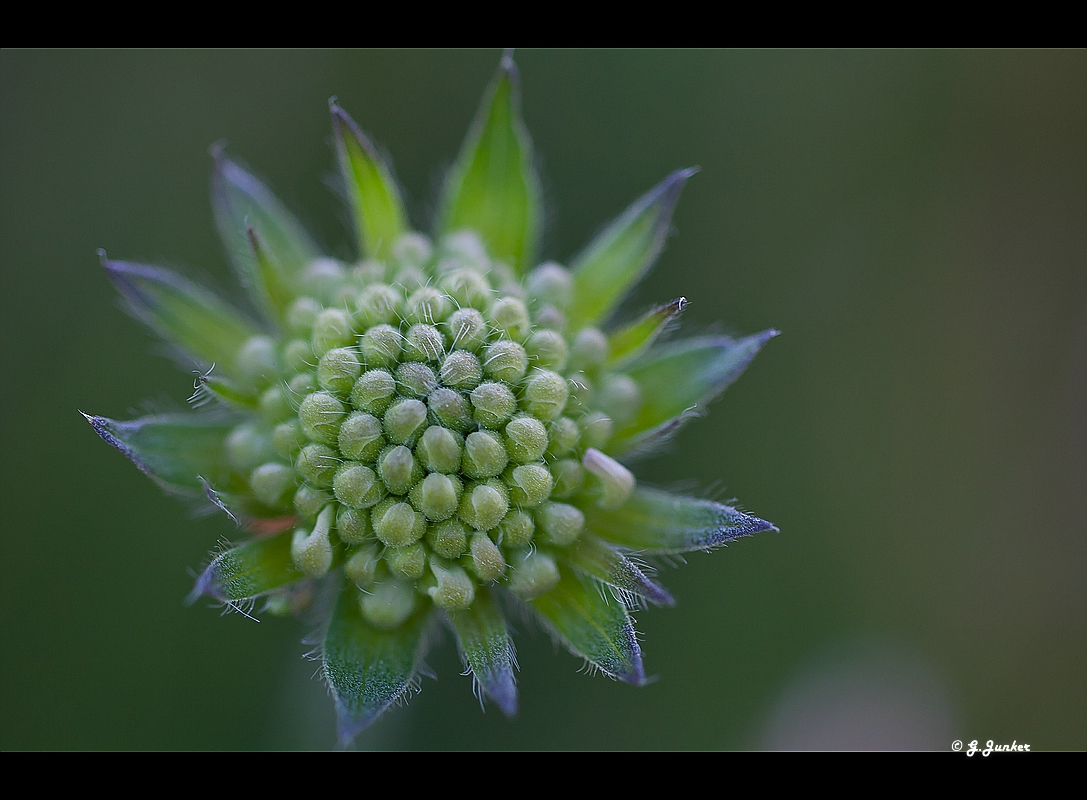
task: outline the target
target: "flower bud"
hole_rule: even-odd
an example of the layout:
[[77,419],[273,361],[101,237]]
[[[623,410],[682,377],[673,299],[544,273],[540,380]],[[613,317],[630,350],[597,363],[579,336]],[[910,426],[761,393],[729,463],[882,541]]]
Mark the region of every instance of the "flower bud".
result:
[[339,429],[345,415],[346,410],[342,402],[327,392],[316,392],[306,396],[300,404],[298,414],[303,433],[312,441],[327,445],[335,445],[338,439]]
[[278,423],[293,416],[293,408],[282,385],[275,385],[270,387],[261,394],[258,405],[261,414],[269,423]]
[[553,558],[538,551],[525,551],[514,556],[507,585],[510,591],[522,599],[528,600],[538,597],[554,588],[558,584],[560,577],[559,570]]
[[456,513],[462,488],[459,479],[435,471],[419,482],[410,490],[409,497],[414,507],[430,521],[442,521],[450,518]]
[[558,371],[563,370],[566,365],[568,354],[567,344],[561,334],[553,330],[542,329],[534,332],[525,343],[525,349],[531,366]]
[[448,428],[462,432],[467,431],[475,426],[468,401],[455,390],[439,387],[432,392],[428,399],[428,406],[436,421]]
[[406,494],[417,481],[422,478],[422,470],[415,460],[411,450],[403,445],[394,445],[386,448],[377,459],[377,472],[391,493],[399,495]]
[[398,388],[402,394],[417,398],[425,398],[437,385],[438,381],[433,369],[425,364],[417,362],[404,362],[397,367],[395,375]]
[[293,533],[290,550],[292,561],[299,570],[308,577],[317,578],[327,574],[331,567],[333,559],[333,550],[329,536],[333,515],[333,508],[329,505],[319,515],[314,529],[308,533],[305,529],[298,529]]
[[517,407],[517,401],[510,389],[502,383],[488,382],[480,385],[473,390],[470,397],[473,408],[473,417],[480,426],[489,429],[499,429],[509,420]]
[[583,458],[584,468],[598,479],[601,489],[601,495],[598,501],[599,506],[606,509],[616,509],[622,506],[629,497],[635,485],[635,477],[631,471],[609,456],[594,448],[587,448]]
[[369,587],[374,581],[380,561],[380,557],[375,547],[367,545],[360,548],[349,557],[344,566],[345,575],[361,589]]
[[292,494],[295,487],[295,473],[293,469],[285,464],[274,462],[269,462],[258,467],[251,473],[249,483],[254,495],[264,504],[273,507],[278,507],[287,502],[287,498]]
[[587,447],[600,449],[610,440],[613,430],[612,420],[606,415],[600,412],[590,412],[582,417],[578,424],[581,430],[580,437],[581,444]]
[[490,431],[478,431],[470,434],[465,438],[464,450],[462,458],[462,470],[469,478],[481,479],[487,478],[500,474],[508,462],[508,457],[505,447],[496,434]]
[[486,278],[474,270],[463,268],[459,268],[451,271],[442,276],[439,284],[442,289],[459,308],[474,308],[478,309],[486,307],[491,297],[492,289]]
[[565,503],[547,502],[542,505],[536,510],[535,515],[538,531],[542,533],[545,542],[559,546],[566,546],[572,544],[580,535],[584,527],[585,521],[584,514],[576,507]]
[[301,423],[297,418],[277,425],[273,430],[272,435],[273,445],[276,451],[281,457],[294,461],[301,449],[308,441],[301,428]]
[[600,330],[593,328],[585,328],[577,334],[570,349],[569,365],[572,370],[590,370],[596,368],[606,360],[608,352],[608,342],[606,337]]
[[342,455],[353,460],[368,463],[372,462],[386,445],[382,424],[377,418],[370,414],[362,412],[353,412],[341,425],[338,435],[338,446]]
[[545,465],[539,463],[512,467],[504,473],[504,481],[510,491],[510,502],[517,506],[526,507],[536,507],[550,496],[553,486],[553,477]]
[[355,383],[351,391],[350,400],[352,404],[356,409],[375,415],[379,415],[383,413],[395,395],[396,385],[395,380],[389,372],[381,369],[374,369],[363,373]]
[[495,541],[503,547],[512,548],[523,548],[528,546],[532,540],[535,529],[535,523],[531,515],[519,509],[511,509],[497,526],[494,532]]
[[346,311],[338,308],[326,308],[318,314],[313,326],[311,341],[314,353],[318,356],[322,355],[330,349],[337,347],[345,347],[353,343],[355,338],[351,317]]
[[500,481],[491,480],[485,483],[479,483],[469,486],[462,495],[458,510],[458,519],[477,531],[486,531],[497,526],[509,509],[508,490]]
[[399,627],[410,617],[414,610],[416,602],[416,592],[410,584],[399,580],[390,580],[373,586],[369,592],[360,595],[359,605],[363,615],[368,622],[379,629],[389,630]]
[[448,610],[460,610],[468,608],[471,604],[475,597],[475,590],[474,583],[464,570],[457,565],[443,566],[436,558],[430,558],[430,564],[431,570],[437,582],[436,586],[431,587],[426,591],[435,604]]
[[427,406],[419,400],[408,398],[399,398],[387,410],[384,415],[382,424],[387,438],[392,442],[398,444],[411,444],[423,430],[427,420]]
[[416,266],[410,265],[403,265],[397,272],[393,281],[394,285],[402,289],[406,292],[411,293],[423,287],[427,281],[427,277],[423,270]]
[[250,338],[243,344],[238,353],[238,367],[242,373],[251,379],[255,380],[259,379],[270,380],[277,373],[278,361],[275,343],[270,337],[259,335]]
[[616,424],[621,426],[635,418],[642,406],[642,396],[641,391],[637,383],[627,375],[616,373],[607,376],[601,384],[597,402],[601,410],[609,416]]
[[552,421],[548,426],[548,440],[547,453],[552,456],[561,457],[570,453],[577,447],[580,435],[580,430],[576,422],[568,417],[562,416]]
[[451,315],[445,324],[451,347],[476,352],[485,341],[487,333],[485,322],[481,313],[474,308],[460,308]]
[[520,342],[526,339],[531,329],[531,324],[528,312],[523,301],[515,297],[506,296],[498,299],[494,302],[489,310],[489,319],[493,327],[512,340]]
[[521,405],[528,413],[545,422],[551,421],[561,415],[569,397],[569,390],[565,379],[556,373],[546,370],[535,370],[526,383],[523,393]]
[[423,234],[415,232],[407,232],[399,236],[394,243],[392,250],[393,257],[397,263],[403,266],[409,265],[419,267],[425,266],[432,259],[433,249],[430,239]]
[[340,397],[347,398],[356,380],[362,372],[362,366],[356,354],[351,350],[344,348],[333,348],[325,353],[320,359],[317,368],[317,380],[320,387],[328,392]]
[[312,485],[321,488],[330,488],[336,471],[341,463],[338,455],[328,446],[321,444],[311,444],[302,448],[295,463],[296,470]]
[[265,462],[274,458],[275,453],[271,438],[263,428],[254,424],[244,424],[232,429],[226,440],[226,453],[229,463],[240,472],[248,472]]
[[378,477],[371,468],[360,463],[348,461],[344,463],[336,473],[333,480],[333,489],[336,499],[348,507],[359,509],[369,508],[383,499],[385,495],[384,487]]
[[305,519],[314,519],[327,506],[333,501],[333,495],[327,491],[315,487],[309,484],[303,483],[295,492],[292,503],[299,516]]
[[580,492],[585,482],[585,471],[580,463],[572,458],[558,459],[550,464],[550,470],[554,481],[554,485],[551,495],[554,499],[563,500],[572,498]]
[[535,314],[535,320],[537,327],[554,331],[561,333],[566,329],[567,321],[565,316],[562,311],[555,307],[550,305],[544,305],[537,310]]
[[309,294],[327,301],[331,299],[339,288],[344,284],[346,277],[345,269],[337,260],[326,257],[319,257],[309,262],[299,276],[301,288]]
[[299,336],[310,336],[317,318],[323,308],[315,298],[303,296],[294,301],[288,309],[286,316],[286,323],[291,332]]
[[357,298],[357,309],[356,316],[361,326],[368,329],[377,326],[394,324],[397,320],[397,311],[402,301],[402,293],[397,289],[382,283],[374,283],[362,289]]
[[548,433],[542,422],[532,417],[523,416],[515,418],[506,425],[504,433],[506,449],[511,461],[518,464],[525,464],[541,460],[548,445]]
[[439,330],[431,324],[416,324],[411,326],[404,341],[402,357],[408,361],[431,362],[438,362],[445,353],[445,341]]
[[452,519],[428,526],[426,534],[426,544],[436,555],[449,559],[457,559],[467,550],[467,533],[464,525],[459,520]]
[[450,301],[442,292],[433,287],[423,286],[412,293],[403,304],[402,318],[410,324],[419,323],[426,323],[432,325],[444,321],[450,313],[452,309]]
[[347,544],[358,544],[373,538],[374,534],[370,519],[369,510],[352,508],[341,505],[337,511],[336,522],[336,530],[340,539]]
[[439,373],[439,377],[444,385],[461,390],[471,390],[478,386],[482,378],[482,367],[477,356],[466,350],[454,350],[445,358]]
[[368,259],[355,264],[351,272],[351,277],[357,285],[365,287],[375,283],[379,283],[384,281],[386,277],[386,267],[384,263],[380,261],[372,259]]
[[388,368],[397,365],[402,349],[402,337],[397,329],[387,324],[378,324],[368,329],[358,340],[359,348],[365,362],[370,367]]
[[422,516],[407,503],[397,498],[388,498],[375,505],[371,512],[371,521],[377,538],[390,547],[404,547],[418,541],[425,533],[425,523]]
[[528,359],[523,347],[516,342],[503,339],[489,345],[484,349],[483,366],[484,372],[493,379],[510,383],[516,383],[524,376],[528,366]]
[[507,566],[504,556],[487,534],[482,532],[478,532],[472,535],[470,542],[470,553],[475,572],[479,579],[485,581],[497,580],[505,574]]
[[297,374],[288,381],[287,388],[287,392],[288,398],[293,407],[297,407],[305,397],[311,393],[317,388],[315,372],[309,371]]
[[415,454],[424,468],[429,472],[454,473],[460,470],[463,443],[463,439],[459,434],[439,426],[431,426],[426,429],[420,438],[415,450]]
[[426,567],[427,555],[423,546],[417,542],[401,547],[393,547],[386,549],[384,556],[386,563],[393,574],[409,579],[416,579],[422,576]]
[[545,262],[533,269],[526,277],[526,290],[529,297],[540,304],[548,304],[564,310],[569,303],[573,282],[571,274],[560,265],[554,262]]
[[312,369],[318,361],[309,342],[303,339],[295,339],[288,342],[283,349],[282,361],[287,371],[291,374]]

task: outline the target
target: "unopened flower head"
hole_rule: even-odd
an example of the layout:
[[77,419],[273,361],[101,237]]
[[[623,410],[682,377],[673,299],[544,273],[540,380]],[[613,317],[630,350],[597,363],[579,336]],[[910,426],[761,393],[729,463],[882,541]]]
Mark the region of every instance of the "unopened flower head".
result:
[[270,611],[297,611],[326,583],[336,596],[319,653],[338,710],[341,738],[346,742],[414,687],[430,626],[439,620],[450,628],[483,696],[509,715],[516,711],[515,651],[505,615],[521,603],[568,649],[613,678],[639,685],[647,679],[630,612],[641,604],[673,604],[640,557],[708,549],[773,526],[727,505],[643,486],[625,462],[665,440],[739,375],[774,331],[739,339],[718,336],[658,341],[687,304],[681,297],[620,326],[607,324],[622,299],[652,265],[664,243],[674,205],[693,170],[677,170],[636,202],[567,265],[534,261],[540,207],[530,143],[521,121],[516,70],[508,57],[503,62],[445,184],[433,238],[411,229],[392,170],[342,108],[330,106],[340,166],[356,226],[359,261],[346,264],[322,254],[303,227],[263,184],[216,149],[212,198],[220,233],[259,314],[252,318],[210,292],[166,269],[104,259],[102,263],[133,314],[181,349],[200,369],[193,412],[152,416],[126,422],[88,415],[96,431],[169,491],[206,498],[252,536],[215,553],[192,593],[243,608],[262,598]]

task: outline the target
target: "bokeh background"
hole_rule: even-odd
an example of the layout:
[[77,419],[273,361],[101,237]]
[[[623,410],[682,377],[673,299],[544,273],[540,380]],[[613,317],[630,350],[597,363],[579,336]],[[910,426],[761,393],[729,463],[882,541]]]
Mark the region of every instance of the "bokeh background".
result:
[[[673,169],[699,164],[674,217],[677,234],[627,309],[687,295],[685,330],[782,331],[705,418],[687,427],[669,452],[639,465],[643,479],[732,498],[781,527],[661,573],[679,605],[638,614],[648,669],[660,679],[643,690],[586,675],[538,629],[518,624],[522,710],[514,721],[479,707],[447,636],[427,659],[437,678],[360,740],[365,748],[948,749],[953,739],[1029,743],[1034,750],[1087,749],[1087,54],[1083,51],[611,52],[519,50],[525,113],[545,178],[549,222],[542,255],[567,261],[595,231]],[[313,627],[307,620],[249,619],[182,603],[210,548],[235,531],[225,518],[195,519],[95,436],[76,409],[122,418],[139,413],[144,400],[183,407],[193,379],[159,354],[154,338],[121,312],[94,253],[175,266],[237,298],[241,295],[215,234],[208,196],[211,143],[219,141],[266,179],[336,256],[351,257],[345,214],[326,181],[334,166],[326,101],[333,95],[392,156],[417,224],[428,226],[438,188],[499,59],[500,52],[52,52],[0,51],[0,234],[2,625],[0,749],[177,749],[330,748],[334,740],[331,704],[300,641]]]

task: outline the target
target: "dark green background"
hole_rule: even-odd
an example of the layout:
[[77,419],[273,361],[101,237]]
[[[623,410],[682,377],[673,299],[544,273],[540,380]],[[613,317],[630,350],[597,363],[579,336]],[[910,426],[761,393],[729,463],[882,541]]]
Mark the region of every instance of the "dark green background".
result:
[[[949,747],[953,738],[1027,742],[1036,750],[1087,748],[1087,57],[1085,52],[543,52],[519,51],[526,119],[541,161],[549,213],[543,255],[566,261],[598,228],[673,169],[700,164],[675,213],[676,236],[628,309],[686,295],[685,330],[782,331],[706,418],[687,427],[669,452],[638,467],[645,480],[733,497],[782,528],[661,572],[679,605],[638,614],[648,670],[660,679],[643,690],[578,674],[579,663],[519,621],[522,709],[516,720],[480,711],[448,636],[433,648],[421,695],[377,725],[361,744],[405,748],[588,748]],[[332,706],[303,656],[308,623],[266,617],[260,623],[182,602],[208,551],[233,530],[224,518],[195,519],[95,436],[76,409],[117,417],[184,403],[192,378],[158,355],[151,335],[121,312],[94,253],[177,266],[237,298],[240,293],[215,235],[208,196],[210,144],[219,140],[267,180],[335,255],[350,256],[344,211],[324,182],[333,166],[326,101],[332,94],[392,156],[417,224],[428,224],[443,168],[453,160],[499,52],[0,52],[2,327],[2,749],[331,747]]]

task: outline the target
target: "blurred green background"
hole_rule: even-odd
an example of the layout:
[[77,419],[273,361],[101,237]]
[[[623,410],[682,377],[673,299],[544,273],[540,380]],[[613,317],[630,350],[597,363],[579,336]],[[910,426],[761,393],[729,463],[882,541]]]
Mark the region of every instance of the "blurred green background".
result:
[[[363,736],[364,748],[948,748],[953,739],[1030,743],[1033,750],[1087,749],[1087,52],[953,52],[518,51],[526,119],[540,159],[549,211],[543,256],[566,260],[601,226],[673,169],[699,164],[674,217],[677,234],[627,309],[687,295],[686,332],[783,330],[719,402],[665,453],[638,466],[644,480],[733,498],[781,527],[661,573],[679,605],[638,614],[648,669],[660,679],[643,690],[577,673],[580,665],[533,626],[517,623],[523,710],[515,721],[479,708],[448,636],[432,649],[422,693]],[[208,146],[217,141],[263,176],[336,256],[349,257],[347,217],[325,181],[334,166],[326,101],[333,95],[390,154],[418,225],[428,225],[443,169],[454,157],[500,52],[48,52],[0,51],[0,256],[2,260],[2,643],[0,749],[166,749],[329,748],[334,741],[331,703],[303,655],[310,622],[265,618],[259,623],[183,601],[210,548],[235,531],[223,517],[195,519],[95,436],[76,409],[124,419],[145,402],[182,407],[193,379],[158,354],[154,338],[121,311],[95,255],[173,265],[237,298],[241,295],[212,226]]]

